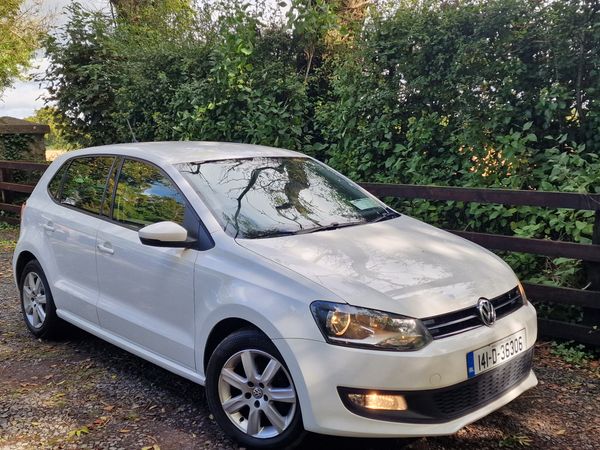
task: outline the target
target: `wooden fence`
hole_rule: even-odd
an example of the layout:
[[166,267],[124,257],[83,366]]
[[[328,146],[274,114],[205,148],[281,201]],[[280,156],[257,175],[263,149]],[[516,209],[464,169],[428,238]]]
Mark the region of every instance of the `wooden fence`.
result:
[[0,217],[0,220],[13,224],[19,224],[20,205],[16,204],[13,193],[30,194],[36,185],[14,182],[14,177],[15,171],[21,172],[42,174],[48,166],[48,164],[28,161],[0,161],[0,211],[3,211],[16,214],[17,217],[8,216]]
[[[539,330],[541,335],[573,340],[584,343],[600,346],[600,194],[589,194],[493,189],[427,186],[367,183],[361,185],[379,198],[392,197],[402,199],[423,199],[441,201],[453,201],[536,206],[550,208],[563,208],[595,211],[595,220],[592,244],[582,244],[541,239],[534,239],[455,230],[449,231],[479,244],[489,249],[507,251],[529,253],[553,257],[564,257],[585,261],[591,288],[585,290],[525,283],[525,288],[529,298],[535,303],[543,302],[548,303],[579,306],[583,308],[584,314],[583,325],[539,318]],[[12,183],[10,173],[14,171],[44,172],[46,164],[21,161],[0,161],[0,192],[3,200],[0,204],[0,209],[18,215],[21,207],[5,200],[8,192],[31,193],[34,187],[30,184]],[[19,223],[18,217],[4,217],[0,219],[13,223]]]

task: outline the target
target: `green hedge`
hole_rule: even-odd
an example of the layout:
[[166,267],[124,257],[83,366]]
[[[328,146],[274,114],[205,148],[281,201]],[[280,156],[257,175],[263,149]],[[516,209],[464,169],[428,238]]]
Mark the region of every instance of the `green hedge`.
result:
[[[146,14],[134,22],[88,12],[76,5],[70,9],[71,18],[60,34],[46,44],[50,65],[47,75],[60,120],[67,123],[66,137],[73,143],[89,145],[132,141],[132,130],[138,140],[217,140],[267,144],[303,151],[323,160],[358,181],[370,181],[586,192],[600,192],[600,6],[593,0],[564,1],[510,0],[439,2],[434,0],[381,2],[356,14],[334,0],[294,1],[286,17],[238,1],[209,2],[198,9],[181,8]],[[448,227],[590,243],[593,219],[591,212],[443,202],[409,201],[397,204],[401,210],[435,224]],[[581,287],[587,282],[581,263],[563,258],[551,259],[519,254],[505,256],[524,279],[556,285]]]

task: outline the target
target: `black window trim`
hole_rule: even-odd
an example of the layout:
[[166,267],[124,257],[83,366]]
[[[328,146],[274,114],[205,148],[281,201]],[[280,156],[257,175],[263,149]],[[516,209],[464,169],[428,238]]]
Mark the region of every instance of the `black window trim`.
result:
[[[169,174],[156,164],[152,162],[139,157],[109,153],[100,153],[96,154],[80,155],[69,158],[65,161],[47,184],[46,191],[51,200],[59,206],[126,228],[136,232],[140,230],[138,228],[113,219],[114,202],[118,183],[122,167],[126,159],[143,163],[155,167],[163,176],[169,180],[185,201],[185,205],[192,213],[199,225],[197,242],[189,248],[201,251],[208,250],[215,246],[214,240],[197,212],[189,200]],[[62,176],[58,192],[58,197],[62,196],[62,191],[66,175],[71,163],[77,159],[89,158],[92,157],[114,157],[115,159],[106,179],[99,213],[94,213],[68,204],[62,203],[55,198],[49,190],[50,183],[61,169],[65,166],[65,171]],[[108,181],[113,173],[116,164],[117,168],[114,187],[110,202],[110,217],[102,214],[108,188]]]
[[[109,171],[108,175],[106,179],[105,186],[103,192],[99,214],[100,217],[108,218],[112,218],[112,209],[113,195],[111,194],[110,206],[109,210],[109,214],[107,216],[104,212],[106,205],[107,196],[109,187],[109,182],[111,178],[120,173],[120,168],[122,165],[123,157],[117,155]],[[113,187],[116,191],[116,183],[119,179],[115,177],[115,184]]]
[[68,169],[75,158],[71,158],[64,162],[58,169],[54,174],[46,186],[46,190],[51,199],[56,203],[60,204],[53,195],[50,191],[50,185],[52,182],[63,168],[65,169],[61,176],[60,183],[58,187],[57,196],[59,199],[62,195],[62,191],[64,182]]

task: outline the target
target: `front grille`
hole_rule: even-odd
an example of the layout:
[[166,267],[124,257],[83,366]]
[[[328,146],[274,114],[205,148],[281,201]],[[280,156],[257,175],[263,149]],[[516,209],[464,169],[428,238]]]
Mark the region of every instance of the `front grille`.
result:
[[432,399],[440,417],[452,418],[491,402],[512,387],[524,379],[532,369],[533,348],[520,356],[498,367],[460,384],[433,394]]
[[[438,339],[454,335],[460,333],[482,326],[483,324],[476,306],[475,306],[445,314],[422,319],[423,324],[425,325],[434,339]],[[515,288],[501,295],[490,300],[495,309],[497,320],[519,309],[524,303],[518,287]]]
[[349,399],[349,394],[363,392],[374,392],[372,390],[345,388],[339,387],[338,391],[345,406],[350,410],[359,415],[379,420],[412,423],[442,423],[470,413],[490,403],[500,397],[525,379],[529,374],[532,368],[533,358],[533,347],[522,354],[504,364],[458,384],[438,389],[418,391],[378,391],[387,394],[399,394],[405,397],[408,409],[403,411],[375,410],[365,408],[352,403]]

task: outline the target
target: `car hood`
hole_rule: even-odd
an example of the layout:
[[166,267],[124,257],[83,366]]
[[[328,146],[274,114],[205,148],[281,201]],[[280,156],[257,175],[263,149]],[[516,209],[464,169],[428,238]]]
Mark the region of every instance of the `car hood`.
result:
[[[518,281],[512,270],[496,255],[469,241],[403,215],[397,218],[381,222],[305,234],[263,239],[237,239],[238,244],[295,272],[317,283],[350,304],[393,312],[413,317],[421,318],[441,314],[474,305],[480,297],[493,298],[515,287]],[[329,300],[325,298],[309,300]]]

